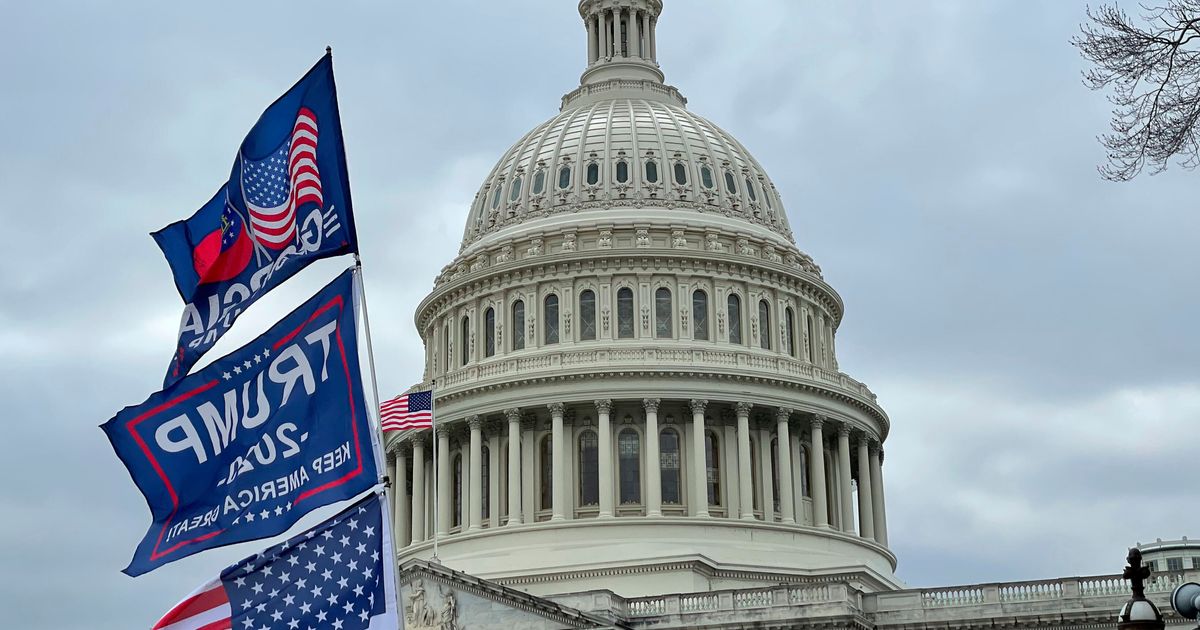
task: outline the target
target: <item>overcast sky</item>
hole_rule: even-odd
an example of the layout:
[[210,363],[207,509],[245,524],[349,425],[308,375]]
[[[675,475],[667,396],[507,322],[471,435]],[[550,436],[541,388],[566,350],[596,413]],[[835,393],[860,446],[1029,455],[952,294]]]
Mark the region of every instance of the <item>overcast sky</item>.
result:
[[[1095,172],[1110,106],[1080,84],[1081,59],[1068,42],[1084,15],[1083,1],[857,2],[667,0],[659,31],[660,64],[696,112],[724,127],[751,149],[781,190],[799,246],[813,255],[847,305],[838,345],[842,370],[869,384],[892,419],[885,469],[890,540],[904,581],[925,586],[1119,572],[1129,544],[1200,533],[1195,434],[1200,412],[1198,173],[1178,170],[1124,184],[1104,183]],[[382,390],[394,394],[420,379],[421,345],[412,323],[414,308],[457,251],[468,204],[496,158],[523,133],[551,116],[584,67],[585,39],[573,0],[445,1],[413,3],[215,3],[1,2],[5,53],[0,56],[0,224],[8,250],[0,260],[0,467],[0,605],[12,628],[104,630],[146,627],[221,567],[265,545],[255,542],[190,558],[135,580],[120,574],[150,521],[144,502],[96,426],[160,386],[182,309],[167,266],[147,233],[195,211],[226,177],[237,146],[259,114],[332,44]],[[251,338],[337,273],[344,261],[317,264],[256,305],[217,349],[226,351]]]

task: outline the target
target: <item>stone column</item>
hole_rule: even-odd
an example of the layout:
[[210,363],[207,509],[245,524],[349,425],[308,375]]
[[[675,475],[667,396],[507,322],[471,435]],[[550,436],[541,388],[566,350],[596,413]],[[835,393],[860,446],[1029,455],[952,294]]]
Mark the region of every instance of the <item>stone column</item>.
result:
[[657,16],[651,19],[649,34],[650,32],[649,42],[650,40],[650,56],[653,61],[657,62],[656,43],[656,34]]
[[694,506],[693,507],[693,515],[697,517],[708,517],[707,478],[707,472],[705,442],[705,421],[704,414],[708,400],[694,399],[689,402],[693,415],[692,473]]
[[852,478],[850,463],[850,444],[849,439],[851,428],[849,423],[843,422],[838,425],[838,455],[839,495],[842,517],[842,531],[854,533]]
[[760,415],[756,420],[759,430],[759,438],[758,442],[759,452],[758,460],[760,465],[760,503],[763,507],[763,522],[774,522],[775,517],[774,504],[774,478],[772,466],[770,424],[768,420]]
[[472,531],[481,528],[482,510],[482,419],[477,415],[471,415],[467,420],[470,431],[469,494],[469,518],[463,519]]
[[869,448],[867,436],[863,434],[858,441],[858,488],[860,527],[859,532],[861,537],[874,539],[874,519],[872,505],[872,494],[870,477]]
[[599,43],[598,40],[598,30],[597,17],[593,15],[589,17],[587,21],[588,39],[588,65],[592,64],[597,60]]
[[425,507],[426,503],[425,492],[425,446],[427,439],[426,435],[421,434],[414,437],[412,441],[413,447],[413,488],[411,508],[411,539],[413,543],[422,542],[425,538]]
[[645,39],[645,45],[642,47],[641,54],[642,59],[650,59],[650,49],[651,31],[649,27],[649,14],[646,12],[642,12],[640,16],[640,29]]
[[392,477],[392,487],[395,512],[393,516],[395,521],[394,535],[396,548],[402,548],[409,545],[411,520],[409,513],[409,499],[407,491],[407,456],[402,445],[398,445],[394,452],[394,473]]
[[829,522],[827,504],[827,489],[825,475],[824,455],[822,425],[826,420],[825,416],[815,415],[810,422],[810,433],[811,451],[810,464],[811,468],[810,481],[810,487],[813,501],[814,525],[818,527],[829,528]]
[[521,418],[521,462],[522,516],[525,522],[532,523],[536,521],[536,514],[539,507],[539,497],[537,489],[536,451],[538,447],[536,440],[537,419],[533,415]]
[[500,432],[497,423],[489,423],[486,433],[488,448],[488,502],[487,506],[488,514],[486,521],[489,527],[498,527],[501,522],[501,491],[502,485],[501,481],[504,477],[505,473],[500,470]]
[[782,514],[782,522],[786,524],[796,524],[795,506],[793,501],[792,466],[790,444],[789,420],[793,410],[789,408],[779,408],[777,412],[777,421],[778,459],[780,474],[780,491]]
[[598,423],[598,462],[599,518],[611,518],[614,513],[614,468],[610,414],[612,407],[612,401],[608,399],[594,400],[597,411]]
[[885,504],[883,486],[881,465],[882,451],[880,443],[872,440],[869,451],[870,457],[870,480],[871,484],[875,535],[875,540],[884,546],[888,545]]
[[754,520],[753,509],[751,458],[749,432],[749,413],[752,408],[752,404],[747,402],[738,402],[736,406],[737,426],[737,440],[739,471],[739,491],[741,519],[746,520]]
[[551,494],[552,504],[552,521],[564,521],[564,496],[566,481],[563,477],[564,465],[563,457],[565,453],[564,408],[563,403],[552,403],[547,406],[551,412],[552,420],[552,490]]
[[522,523],[521,451],[520,409],[506,409],[504,413],[508,423],[508,469],[507,473],[508,489],[508,525],[518,525]]
[[648,516],[657,517],[662,515],[661,506],[661,469],[658,422],[656,417],[660,400],[647,398],[642,401],[645,409],[646,423],[645,427],[646,435],[646,461],[645,468],[647,511]]
[[608,10],[603,10],[598,14],[599,37],[600,53],[598,58],[603,59],[611,56],[609,44],[608,19]]
[[638,11],[630,8],[628,21],[629,27],[629,52],[628,56],[638,58],[642,56],[641,52],[639,23],[640,19],[638,15]]
[[452,482],[450,452],[450,433],[448,425],[440,425],[436,427],[437,439],[437,447],[436,495],[438,503],[436,533],[440,536],[445,536],[452,524],[453,513]]

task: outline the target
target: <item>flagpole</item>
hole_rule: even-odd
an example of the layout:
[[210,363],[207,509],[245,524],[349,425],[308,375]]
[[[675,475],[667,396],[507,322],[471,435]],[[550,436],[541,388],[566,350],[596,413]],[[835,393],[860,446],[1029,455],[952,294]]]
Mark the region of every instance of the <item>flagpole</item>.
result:
[[431,425],[430,429],[433,436],[432,445],[432,460],[434,495],[433,499],[434,513],[433,552],[431,560],[435,563],[440,564],[438,553],[439,513],[439,487],[440,477],[437,460],[438,447],[436,426],[437,420],[434,412],[436,393],[436,379],[431,379],[430,405]]

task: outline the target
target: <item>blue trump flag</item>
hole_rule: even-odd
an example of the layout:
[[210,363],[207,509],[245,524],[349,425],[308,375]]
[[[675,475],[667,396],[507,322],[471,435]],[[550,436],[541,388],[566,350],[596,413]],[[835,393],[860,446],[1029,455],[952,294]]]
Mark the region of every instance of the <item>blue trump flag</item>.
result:
[[152,234],[170,264],[177,288],[185,304],[176,347],[164,383],[165,388],[180,380],[254,301],[317,259],[358,252],[331,57],[328,53],[297,83],[264,112],[241,144],[228,181],[191,218],[176,222]]
[[284,531],[310,510],[351,497],[375,485],[379,479],[359,366],[352,292],[353,270],[348,270],[257,339],[138,404],[124,409],[102,427],[150,507],[154,523],[139,545],[125,573],[137,576],[167,563],[210,548],[275,535]]

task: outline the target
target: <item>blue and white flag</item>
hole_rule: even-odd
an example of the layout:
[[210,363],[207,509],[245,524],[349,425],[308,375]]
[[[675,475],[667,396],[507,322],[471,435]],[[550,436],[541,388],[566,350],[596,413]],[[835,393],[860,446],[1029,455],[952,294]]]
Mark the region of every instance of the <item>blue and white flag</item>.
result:
[[185,305],[176,348],[164,382],[166,388],[181,379],[253,302],[315,260],[358,251],[331,57],[328,53],[297,83],[264,112],[241,144],[228,181],[222,185],[213,198],[191,217],[171,224],[152,234],[170,264],[177,287]]
[[329,520],[281,544],[226,568],[220,575],[184,599],[154,625],[153,630],[245,630],[276,629],[393,630],[404,627],[396,606],[394,563],[390,532],[378,494],[373,493]]
[[151,397],[140,405],[127,407],[101,427],[148,502],[154,521],[124,572],[135,576],[205,549],[280,534],[312,509],[355,496],[378,483],[379,478],[359,365],[352,291],[353,271],[348,270],[257,339]]

